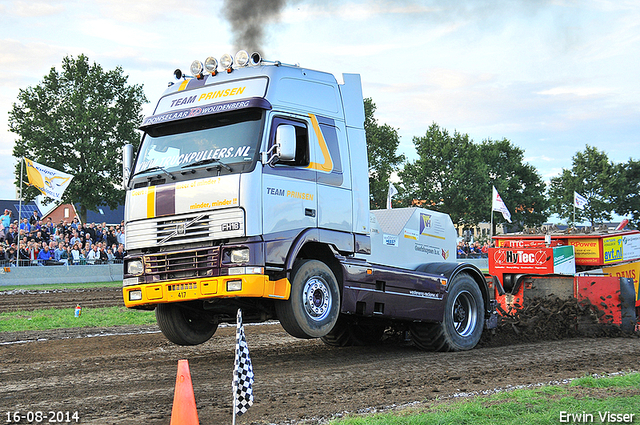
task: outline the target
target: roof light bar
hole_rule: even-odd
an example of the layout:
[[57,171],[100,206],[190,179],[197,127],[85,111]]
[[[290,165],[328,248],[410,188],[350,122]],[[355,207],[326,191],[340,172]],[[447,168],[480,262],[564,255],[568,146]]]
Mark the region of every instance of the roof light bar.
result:
[[[204,64],[198,60],[194,60],[191,64],[190,69],[192,76],[200,80],[205,77],[205,75],[210,74],[213,76],[217,75],[219,66],[230,74],[234,69],[243,67],[259,65],[263,63],[262,57],[259,53],[255,52],[249,55],[246,50],[241,50],[236,53],[235,58],[228,54],[222,55],[219,60],[212,56],[206,58]],[[176,69],[173,74],[177,80],[184,78],[193,78],[185,75],[180,69]]]

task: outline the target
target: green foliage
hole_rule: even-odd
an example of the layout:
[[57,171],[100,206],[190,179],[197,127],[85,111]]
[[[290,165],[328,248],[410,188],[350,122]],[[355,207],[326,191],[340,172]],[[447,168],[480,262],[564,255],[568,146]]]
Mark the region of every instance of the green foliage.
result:
[[400,174],[407,197],[418,202],[425,207],[449,214],[453,222],[459,224],[475,224],[487,218],[489,211],[482,211],[491,199],[491,189],[488,168],[478,154],[478,148],[468,136],[456,132],[452,135],[446,130],[433,123],[426,132],[425,136],[413,138],[419,158],[415,161],[407,164]]
[[[581,414],[585,413],[593,415],[594,422],[600,422],[600,413],[610,412],[614,414],[634,414],[634,422],[638,419],[637,407],[640,400],[640,396],[627,394],[624,388],[637,388],[639,384],[640,374],[634,373],[627,375],[609,378],[587,378],[574,381],[571,386],[544,387],[533,389],[523,389],[500,393],[487,397],[476,397],[459,401],[437,403],[432,407],[427,406],[396,413],[388,413],[369,416],[350,417],[332,423],[338,425],[383,425],[391,424],[398,425],[431,424],[453,425],[462,424],[487,425],[499,424],[506,425],[526,425],[560,423],[561,412],[572,414]],[[616,388],[602,397],[594,397],[584,396],[582,386],[594,388]],[[592,380],[595,385],[581,385]]]
[[[515,146],[507,139],[496,141],[487,138],[479,147],[480,154],[489,169],[489,178],[492,184],[498,191],[510,210],[512,222],[532,227],[541,224],[547,220],[549,203],[545,195],[546,186],[536,167],[524,162],[524,151],[520,148]],[[505,221],[501,214],[494,216],[494,224]],[[489,203],[488,208],[492,208]]]
[[590,375],[575,379],[571,382],[571,386],[576,386],[588,388],[610,388],[633,387],[640,388],[640,373],[633,373],[631,374],[625,374],[603,378]]
[[616,180],[614,200],[614,209],[616,213],[622,216],[627,216],[632,227],[640,228],[640,161],[635,161],[631,159],[626,163],[617,165],[617,172],[619,176]]
[[81,317],[75,317],[74,308],[60,309],[43,309],[31,311],[21,311],[0,313],[0,332],[9,332],[33,330],[42,330],[81,327],[106,327],[126,325],[150,325],[155,323],[155,316],[153,311],[142,311],[129,309],[124,307],[88,308],[83,308]]
[[[512,215],[512,222],[532,226],[540,224],[546,220],[548,207],[544,195],[545,185],[535,167],[523,162],[524,152],[506,139],[498,141],[486,140],[481,144],[474,143],[467,134],[455,132],[451,134],[434,123],[430,127],[424,137],[413,139],[419,158],[415,161],[406,165],[400,174],[408,199],[416,200],[419,205],[449,214],[454,223],[461,225],[475,225],[480,222],[488,222],[491,218],[492,186],[496,187]],[[505,222],[501,215],[494,215],[494,223]]]
[[387,197],[389,186],[389,181],[392,173],[398,170],[398,166],[405,160],[405,155],[396,155],[399,144],[399,138],[397,130],[387,125],[379,125],[374,115],[376,107],[371,98],[364,98],[365,120],[364,124],[368,153],[369,175],[370,209],[381,209],[386,207]]
[[611,213],[613,209],[614,196],[621,183],[619,180],[620,176],[616,166],[609,160],[607,154],[594,147],[587,145],[584,151],[577,153],[573,156],[571,169],[563,169],[560,176],[552,178],[550,182],[549,193],[551,204],[551,211],[555,213],[560,217],[569,221],[573,221],[574,207],[574,191],[585,197],[589,201],[584,209],[575,209],[575,221],[587,220],[593,225],[612,218]]
[[[137,147],[141,141],[136,129],[142,119],[142,104],[147,102],[141,86],[129,86],[121,66],[108,72],[96,63],[90,65],[88,57],[81,55],[76,58],[68,56],[63,59],[61,73],[53,67],[38,86],[21,89],[9,115],[10,130],[19,136],[12,152],[15,158],[24,157],[75,176],[65,193],[62,201],[68,203],[79,202],[81,218],[86,222],[86,211],[105,205],[115,208],[124,201],[124,194],[120,188],[122,174],[121,147],[128,142]],[[28,201],[40,193],[33,187],[24,192]],[[20,164],[16,169],[16,180],[20,179]]]

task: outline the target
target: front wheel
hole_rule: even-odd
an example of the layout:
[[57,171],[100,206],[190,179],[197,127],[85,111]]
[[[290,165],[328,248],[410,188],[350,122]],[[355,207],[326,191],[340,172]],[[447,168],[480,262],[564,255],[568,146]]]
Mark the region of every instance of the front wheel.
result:
[[290,299],[283,301],[276,301],[275,306],[277,315],[283,328],[292,336],[300,338],[316,338],[325,336],[335,326],[340,310],[340,295],[337,281],[331,269],[321,261],[315,260],[302,260],[295,263],[292,272],[291,290]]
[[469,350],[475,347],[480,339],[484,325],[484,302],[480,289],[475,281],[467,273],[461,273],[451,282],[447,299],[442,323],[435,324],[431,323],[413,323],[410,329],[412,340],[417,347],[425,350],[444,351],[458,351]]
[[217,323],[212,319],[211,315],[202,310],[188,306],[184,306],[174,303],[158,304],[155,310],[155,312],[157,322],[160,329],[167,339],[176,344],[185,346],[202,344],[210,339],[217,330]]

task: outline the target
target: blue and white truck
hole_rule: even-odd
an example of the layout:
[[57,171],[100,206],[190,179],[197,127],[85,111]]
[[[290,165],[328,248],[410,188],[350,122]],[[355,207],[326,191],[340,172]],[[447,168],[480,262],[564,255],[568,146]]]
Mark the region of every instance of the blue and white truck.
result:
[[481,271],[472,265],[456,263],[456,232],[448,215],[423,209],[407,208],[370,211],[363,99],[359,74],[343,74],[340,84],[332,74],[266,60],[242,51],[233,58],[229,55],[191,64],[191,77],[175,71],[178,82],[171,84],[140,128],[145,133],[136,156],[131,145],[125,146],[123,157],[127,257],[124,264],[123,298],[127,308],[154,309],[159,327],[167,338],[178,345],[197,345],[210,339],[220,323],[235,321],[237,308],[243,308],[245,323],[277,319],[288,333],[298,338],[321,338],[329,345],[369,344],[379,341],[387,327],[408,331],[414,344],[423,349],[452,351],[472,349],[478,342],[484,327],[496,326],[493,298]]

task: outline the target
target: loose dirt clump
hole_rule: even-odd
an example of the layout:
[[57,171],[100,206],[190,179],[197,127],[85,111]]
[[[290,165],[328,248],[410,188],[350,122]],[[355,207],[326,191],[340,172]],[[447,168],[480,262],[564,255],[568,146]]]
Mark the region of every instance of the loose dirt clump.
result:
[[600,318],[605,314],[587,300],[579,301],[575,298],[563,299],[556,297],[534,298],[527,300],[526,305],[520,309],[512,308],[506,311],[498,305],[498,327],[492,332],[485,332],[480,346],[494,346],[505,345],[515,342],[525,342],[548,341],[580,337],[597,337],[640,336],[636,334],[625,333],[617,326],[600,322]]

